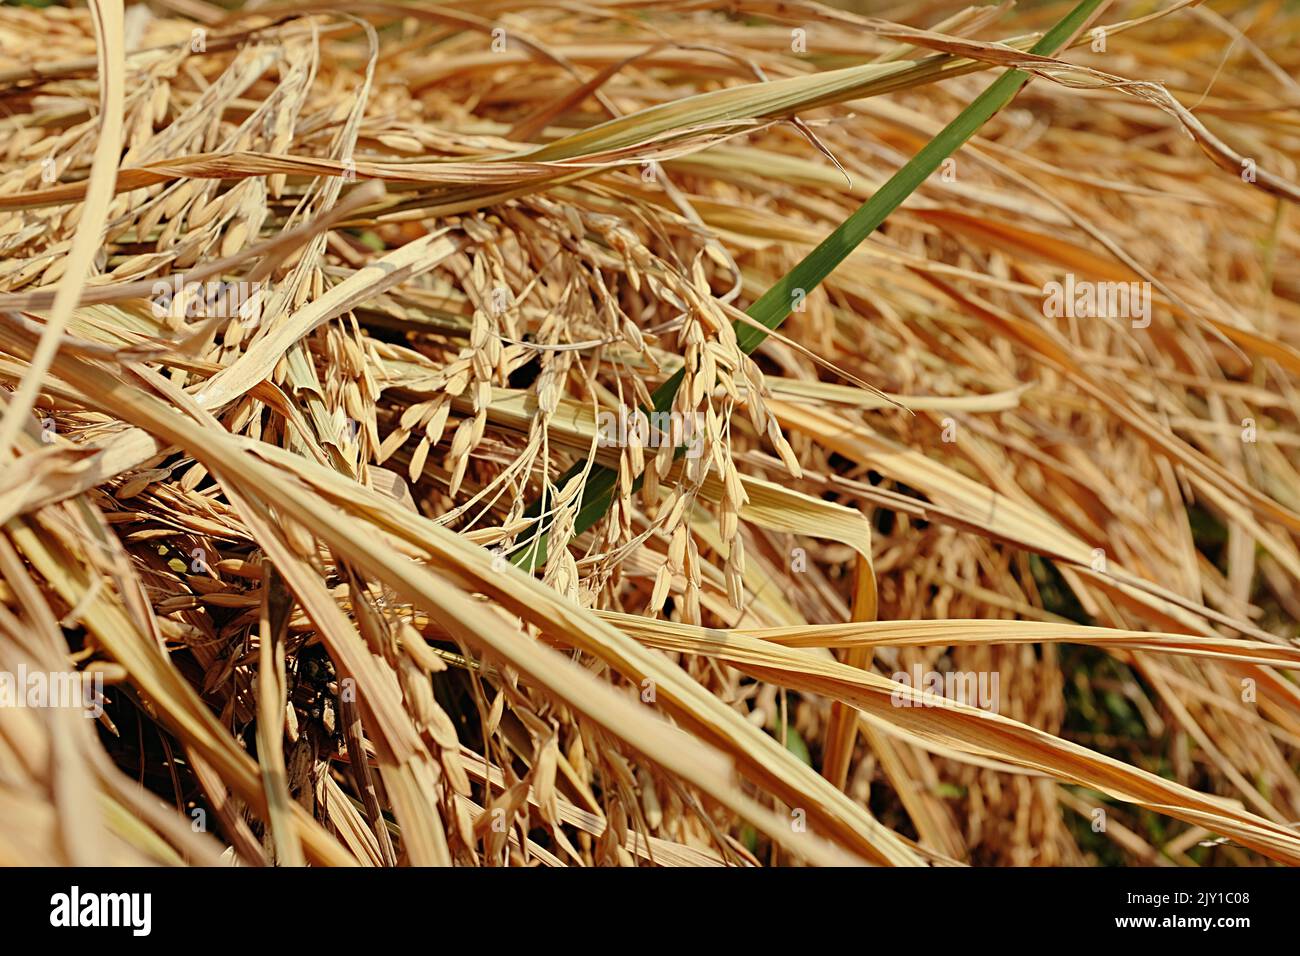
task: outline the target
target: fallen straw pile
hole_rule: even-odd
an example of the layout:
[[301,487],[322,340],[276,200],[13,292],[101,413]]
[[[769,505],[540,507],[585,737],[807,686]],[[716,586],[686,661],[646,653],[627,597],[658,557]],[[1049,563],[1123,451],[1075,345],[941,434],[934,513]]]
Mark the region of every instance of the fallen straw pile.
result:
[[[903,3],[876,20],[808,2],[270,2],[234,14],[202,0],[130,6],[104,0],[85,10],[5,8],[0,13],[0,522],[0,864],[622,865],[1300,863],[1300,646],[1300,445],[1299,12],[1281,2],[993,7]],[[88,691],[85,708],[45,706],[57,686]]]

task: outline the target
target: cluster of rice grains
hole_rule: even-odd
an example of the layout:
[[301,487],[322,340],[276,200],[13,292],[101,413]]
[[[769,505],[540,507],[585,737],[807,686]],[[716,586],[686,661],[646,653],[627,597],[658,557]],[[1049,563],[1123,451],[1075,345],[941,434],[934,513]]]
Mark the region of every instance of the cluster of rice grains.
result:
[[[1300,863],[1300,696],[1296,689],[1300,277],[1295,213],[1300,16],[1271,3],[1106,10],[1053,66],[1024,52],[1070,9],[904,4],[885,21],[799,1],[355,4],[262,4],[244,13],[186,0],[183,19],[152,5],[0,10],[0,400],[0,674],[76,672],[99,707],[0,706],[0,863],[612,865]],[[1036,77],[817,287],[796,289],[764,341],[746,311],[1011,65]]]

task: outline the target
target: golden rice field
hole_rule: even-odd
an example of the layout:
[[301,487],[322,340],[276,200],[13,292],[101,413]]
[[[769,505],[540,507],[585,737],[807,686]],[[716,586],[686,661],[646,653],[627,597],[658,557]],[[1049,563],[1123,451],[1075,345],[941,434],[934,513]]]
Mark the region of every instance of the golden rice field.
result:
[[971,6],[934,0],[831,6],[797,0],[211,2],[97,0],[85,6],[4,5],[0,18],[0,865],[285,866],[1259,866],[1300,863],[1300,11],[1285,0],[1099,0]]

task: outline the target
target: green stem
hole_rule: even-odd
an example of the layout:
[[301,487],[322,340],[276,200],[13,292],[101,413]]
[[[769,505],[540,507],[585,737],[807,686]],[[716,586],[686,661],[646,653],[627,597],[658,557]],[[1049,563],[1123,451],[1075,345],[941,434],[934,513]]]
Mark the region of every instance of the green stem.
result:
[[[1012,101],[1031,75],[1015,68],[1002,75],[811,252],[749,307],[747,314],[768,329],[776,329],[790,313],[795,304],[819,284],[954,152],[994,115]],[[607,513],[617,481],[617,470],[598,464],[592,468],[583,489],[574,532],[581,534]],[[548,531],[540,518],[550,497],[544,493],[525,514],[538,520],[523,533],[525,544],[510,555],[511,562],[532,571],[546,562]],[[1031,54],[1052,55],[1065,45],[1100,5],[1103,0],[1083,0],[1033,46]],[[685,374],[681,369],[658,388],[652,397],[655,412],[669,411]],[[740,348],[749,355],[765,340],[768,333],[751,325],[737,323],[734,327]],[[583,470],[587,463],[580,461],[570,468],[556,483],[560,488]],[[642,480],[639,476],[634,486],[639,488]]]

